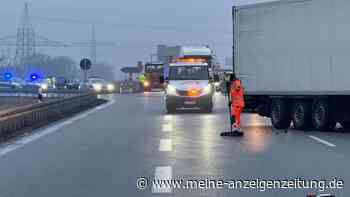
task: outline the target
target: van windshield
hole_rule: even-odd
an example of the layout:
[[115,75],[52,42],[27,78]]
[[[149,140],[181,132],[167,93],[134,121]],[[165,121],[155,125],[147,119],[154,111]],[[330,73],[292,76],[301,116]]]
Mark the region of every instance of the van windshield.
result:
[[170,67],[169,74],[169,80],[207,80],[209,79],[209,75],[208,68],[207,66],[173,66],[175,67]]

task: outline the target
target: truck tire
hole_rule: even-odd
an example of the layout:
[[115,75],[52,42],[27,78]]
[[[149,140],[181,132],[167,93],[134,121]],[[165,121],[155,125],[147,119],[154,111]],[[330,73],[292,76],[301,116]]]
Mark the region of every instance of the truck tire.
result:
[[313,104],[312,111],[312,119],[313,127],[317,130],[327,130],[334,129],[336,123],[331,115],[330,110],[329,104],[328,104],[327,100],[315,100]]
[[277,100],[273,100],[271,107],[271,121],[273,126],[277,129],[285,129],[289,127],[291,122],[290,111],[288,108],[286,101],[285,101],[281,99],[275,99]]
[[292,114],[292,121],[295,129],[301,130],[305,130],[310,128],[312,126],[311,111],[311,105],[306,101],[298,101],[293,105]]

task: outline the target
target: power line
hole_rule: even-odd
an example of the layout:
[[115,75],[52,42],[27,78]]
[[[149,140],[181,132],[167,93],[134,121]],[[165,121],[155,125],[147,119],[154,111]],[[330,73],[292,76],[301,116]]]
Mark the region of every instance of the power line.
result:
[[29,57],[34,56],[36,52],[36,47],[38,46],[61,47],[65,47],[66,45],[60,42],[51,40],[45,37],[37,35],[35,31],[34,27],[31,22],[31,18],[29,14],[29,7],[27,3],[25,3],[24,9],[21,16],[20,23],[18,27],[16,36],[6,36],[0,39],[0,46],[16,46],[15,58],[13,63],[17,65],[24,65],[26,60]]
[[220,28],[214,27],[211,28],[195,26],[189,26],[187,27],[183,26],[181,27],[173,25],[156,25],[140,24],[132,23],[116,22],[101,20],[86,20],[73,18],[61,17],[50,17],[36,16],[32,16],[32,18],[40,21],[53,22],[65,23],[65,24],[69,23],[73,24],[88,25],[95,24],[95,25],[112,27],[119,28],[121,27],[126,28],[135,28],[147,30],[152,31],[172,32],[183,33],[199,33],[197,32],[206,33],[211,33],[232,34],[230,27],[227,29]]

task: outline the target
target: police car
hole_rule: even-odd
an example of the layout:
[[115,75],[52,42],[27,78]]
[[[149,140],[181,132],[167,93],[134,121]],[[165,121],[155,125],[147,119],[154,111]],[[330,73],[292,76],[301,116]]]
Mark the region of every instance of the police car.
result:
[[208,64],[204,62],[199,62],[193,61],[191,62],[178,62],[169,64],[168,74],[166,78],[165,100],[167,112],[170,113],[176,112],[175,111],[180,108],[199,108],[206,112],[212,112],[213,106],[213,94],[214,90],[210,79],[209,69]]

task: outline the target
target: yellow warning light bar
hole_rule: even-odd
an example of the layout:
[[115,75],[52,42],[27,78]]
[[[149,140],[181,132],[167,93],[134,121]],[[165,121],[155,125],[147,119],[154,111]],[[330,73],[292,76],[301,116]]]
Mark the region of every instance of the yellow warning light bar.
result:
[[191,63],[204,63],[208,60],[201,58],[178,58],[177,57],[176,62]]

